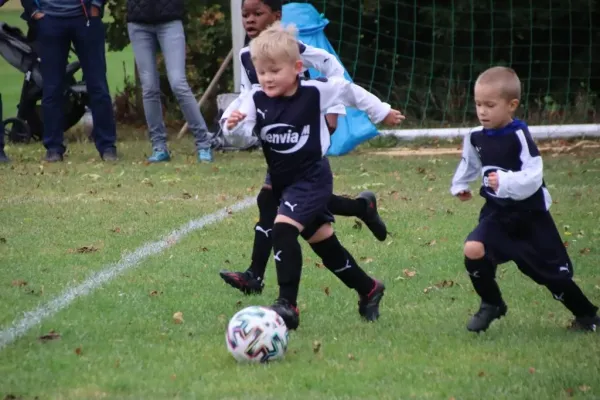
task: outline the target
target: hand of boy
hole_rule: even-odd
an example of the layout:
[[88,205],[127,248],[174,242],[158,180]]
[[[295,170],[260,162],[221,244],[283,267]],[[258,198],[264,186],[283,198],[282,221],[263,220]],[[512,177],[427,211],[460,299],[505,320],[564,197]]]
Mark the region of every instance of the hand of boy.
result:
[[231,113],[226,122],[226,128],[230,130],[236,127],[246,116],[246,115],[237,110]]
[[458,193],[457,196],[461,201],[467,201],[471,199],[472,197],[472,195],[470,191],[462,191]]
[[392,125],[392,126],[400,124],[405,118],[405,117],[399,110],[391,109],[387,116],[386,117],[382,122],[383,124],[388,125]]
[[488,186],[495,192],[499,191],[498,190],[499,184],[498,174],[495,172],[491,172],[487,177]]

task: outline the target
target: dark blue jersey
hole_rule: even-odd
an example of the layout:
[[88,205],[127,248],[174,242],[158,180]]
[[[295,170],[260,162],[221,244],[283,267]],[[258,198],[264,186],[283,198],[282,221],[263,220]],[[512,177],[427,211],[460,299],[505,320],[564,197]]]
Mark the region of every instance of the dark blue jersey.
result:
[[[481,176],[482,180],[480,195],[498,207],[527,210],[549,210],[552,200],[543,180],[543,162],[539,151],[530,134],[528,127],[523,121],[515,120],[502,129],[486,129],[479,127],[471,130],[464,138],[462,159],[457,169],[452,182],[451,193],[455,195],[462,191],[469,191],[469,183]],[[489,187],[487,177],[492,172],[497,172],[499,185],[497,192]]]
[[320,78],[316,80],[299,80],[297,92],[290,97],[268,97],[259,87],[242,100],[239,111],[247,116],[245,120],[230,132],[225,128],[225,134],[241,130],[247,133],[251,130],[259,137],[270,173],[273,186],[284,186],[294,182],[313,172],[314,166],[320,164],[330,145],[330,135],[324,121],[323,112],[333,105],[340,104],[357,108],[366,112],[374,123],[382,121],[392,108],[387,104],[382,102],[375,96],[358,86],[343,79],[336,78],[330,79]]
[[[304,68],[304,76],[308,71],[308,67],[317,71],[323,76],[327,78],[331,78],[335,77],[344,78],[345,74],[345,69],[335,56],[322,49],[311,46],[298,41],[300,55]],[[239,97],[230,104],[223,113],[220,120],[221,124],[233,111],[238,109],[244,96],[252,91],[253,88],[260,87],[256,70],[252,62],[249,45],[240,50],[239,56],[241,63],[241,84]],[[336,104],[326,111],[329,113],[345,115],[346,111],[344,105]]]

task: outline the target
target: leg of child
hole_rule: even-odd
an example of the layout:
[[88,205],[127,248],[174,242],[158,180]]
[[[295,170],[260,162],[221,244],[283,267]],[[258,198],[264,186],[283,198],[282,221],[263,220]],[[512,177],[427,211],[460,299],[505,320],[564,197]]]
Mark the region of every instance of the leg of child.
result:
[[369,321],[373,321],[379,318],[379,303],[384,294],[385,286],[372,278],[359,266],[351,254],[342,245],[335,234],[334,230],[330,222],[320,226],[316,231],[308,240],[308,242],[313,250],[321,259],[325,267],[333,273],[348,287],[357,291],[360,299],[359,304],[359,312],[362,317]]
[[237,272],[226,270],[220,271],[220,275],[224,281],[233,287],[238,289],[245,294],[260,294],[264,287],[264,276],[272,249],[272,243],[273,227],[279,203],[272,190],[268,172],[264,184],[257,197],[257,204],[259,211],[259,219],[254,228],[254,239],[250,267],[244,272]]
[[292,330],[297,328],[299,324],[299,318],[297,306],[297,301],[302,269],[302,253],[300,244],[298,240],[300,233],[303,229],[302,225],[291,218],[287,216],[279,214],[276,218],[273,227],[273,250],[279,288],[279,296],[275,303],[272,307],[284,320],[288,329]]
[[[500,318],[506,314],[507,308],[502,298],[501,292],[496,281],[496,266],[500,257],[502,249],[511,245],[501,226],[495,219],[495,213],[490,210],[488,206],[483,206],[481,213],[479,223],[475,229],[468,235],[464,245],[464,264],[473,286],[481,301],[480,308],[471,319],[467,325],[469,331],[478,332],[485,331],[494,320]],[[504,257],[502,261],[508,261]]]
[[591,330],[588,325],[599,324],[600,320],[597,316],[598,309],[585,295],[579,287],[573,280],[574,269],[572,263],[558,231],[549,212],[538,214],[530,221],[527,240],[518,241],[513,248],[516,252],[515,260],[519,269],[537,283],[547,287],[555,299],[561,302],[575,317],[575,323],[584,329]]

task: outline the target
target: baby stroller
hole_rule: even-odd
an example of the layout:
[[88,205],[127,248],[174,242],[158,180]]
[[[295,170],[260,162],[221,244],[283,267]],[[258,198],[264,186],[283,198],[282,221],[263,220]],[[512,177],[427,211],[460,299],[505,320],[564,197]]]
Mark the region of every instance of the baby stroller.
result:
[[[11,142],[27,142],[32,139],[41,140],[43,133],[43,124],[41,103],[42,97],[42,78],[40,68],[40,60],[32,42],[25,37],[19,28],[0,22],[0,55],[13,67],[25,74],[20,97],[16,118],[9,118],[4,121],[5,133]],[[84,81],[77,81],[74,75],[80,70],[80,64],[78,60],[68,64],[66,69],[64,110],[65,114],[64,127],[65,132],[80,121],[86,110],[87,98],[87,90]]]

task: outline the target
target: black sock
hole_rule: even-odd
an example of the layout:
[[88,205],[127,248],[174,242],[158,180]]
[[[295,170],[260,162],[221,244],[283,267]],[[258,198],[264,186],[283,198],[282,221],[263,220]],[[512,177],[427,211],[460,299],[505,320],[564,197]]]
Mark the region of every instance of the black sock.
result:
[[358,265],[352,256],[341,244],[335,234],[329,238],[320,242],[311,244],[313,250],[322,260],[325,267],[335,274],[347,287],[354,289],[361,295],[368,295],[373,288],[375,283],[373,279],[363,270]]
[[353,199],[346,197],[340,196],[333,194],[330,199],[327,206],[328,210],[334,215],[347,216],[362,217],[365,213],[367,209],[367,201],[361,198],[357,198]]
[[496,267],[487,257],[475,260],[465,257],[465,265],[473,286],[478,295],[480,296],[483,302],[498,306],[503,304],[502,295],[495,279]]
[[298,240],[299,235],[299,231],[295,226],[285,223],[275,223],[273,227],[273,249],[277,272],[277,278],[279,286],[279,298],[285,299],[291,304],[296,306],[302,268],[302,253],[300,244]]
[[592,304],[579,287],[573,280],[566,280],[568,281],[553,282],[546,285],[546,286],[550,291],[555,299],[562,302],[566,308],[572,312],[577,317],[590,317],[595,316],[599,308]]
[[272,190],[262,188],[257,198],[257,203],[259,210],[259,220],[255,226],[253,247],[250,267],[247,270],[251,271],[255,278],[263,279],[268,261],[273,247],[272,242],[272,231],[275,218],[276,218],[278,205],[277,200],[274,198]]

